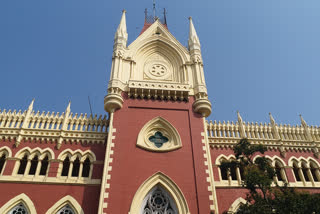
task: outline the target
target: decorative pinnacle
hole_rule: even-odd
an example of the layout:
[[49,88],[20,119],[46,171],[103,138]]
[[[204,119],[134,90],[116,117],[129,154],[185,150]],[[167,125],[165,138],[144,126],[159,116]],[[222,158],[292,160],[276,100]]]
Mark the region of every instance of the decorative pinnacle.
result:
[[270,111],[269,114],[269,115],[271,123],[272,124],[274,125],[275,123],[275,121]]
[[124,9],[123,8],[122,13],[126,13],[126,10]]
[[189,50],[193,50],[196,49],[200,50],[200,42],[194,26],[193,24],[192,17],[189,17],[189,37],[188,42]]
[[127,39],[128,37],[126,23],[126,18],[125,13],[126,15],[126,10],[123,10],[122,12],[122,16],[120,22],[120,23],[115,34],[115,40],[117,40],[121,41],[125,43],[124,45],[126,45]]
[[35,100],[35,98],[33,98],[28,108],[29,112],[30,111],[33,109],[33,105]]

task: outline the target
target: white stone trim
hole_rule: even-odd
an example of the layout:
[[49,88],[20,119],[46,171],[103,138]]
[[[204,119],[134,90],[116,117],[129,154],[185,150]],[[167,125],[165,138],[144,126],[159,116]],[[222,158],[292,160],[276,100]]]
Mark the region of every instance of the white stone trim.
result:
[[[147,150],[155,152],[165,152],[174,150],[178,149],[182,147],[182,142],[179,134],[175,127],[169,122],[163,118],[161,117],[156,117],[146,123],[140,131],[138,135],[137,141],[136,145]],[[152,142],[149,141],[149,137],[155,134],[159,130],[163,135],[169,139],[169,141],[159,148],[155,146]]]
[[25,194],[23,193],[19,195],[18,195],[10,200],[0,208],[0,213],[3,214],[8,212],[13,208],[20,203],[23,203],[26,208],[30,214],[37,214],[36,209],[33,203],[29,197]]
[[161,172],[157,172],[146,180],[141,185],[138,189],[133,198],[130,209],[129,214],[135,214],[140,213],[141,208],[143,201],[145,197],[155,186],[159,185],[167,191],[170,195],[174,201],[177,207],[178,213],[185,214],[190,214],[189,208],[185,198],[182,192],[176,183],[175,183],[166,175]]
[[[216,194],[214,177],[213,173],[212,158],[211,160],[210,148],[209,146],[207,133],[206,131],[202,132],[201,131],[203,149],[205,161],[204,164],[206,168],[206,171],[205,171],[207,175],[206,179],[209,185],[208,187],[208,191],[210,192],[209,196],[210,206],[210,210],[214,211],[215,213],[219,213],[218,208],[217,198]],[[203,117],[203,121],[204,129],[205,130],[205,117]]]
[[247,202],[246,200],[241,197],[240,197],[234,201],[228,210],[228,214],[232,214],[236,213],[239,208],[242,204],[246,204]]
[[61,209],[65,206],[68,205],[75,211],[75,214],[84,214],[84,212],[80,205],[77,201],[77,200],[72,197],[73,196],[68,195],[62,198],[53,205],[46,213],[47,214],[55,214]]

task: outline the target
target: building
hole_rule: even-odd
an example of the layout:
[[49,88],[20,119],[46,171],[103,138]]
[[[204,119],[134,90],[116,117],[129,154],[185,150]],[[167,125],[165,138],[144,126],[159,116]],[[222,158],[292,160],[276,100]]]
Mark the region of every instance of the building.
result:
[[236,123],[209,122],[205,119],[211,112],[211,104],[208,98],[199,39],[190,17],[188,48],[180,44],[169,31],[166,25],[166,19],[146,16],[144,27],[139,37],[127,47],[126,15],[124,11],[114,39],[111,74],[107,94],[104,101],[104,107],[109,116],[89,116],[85,114],[72,114],[70,102],[64,113],[34,112],[32,102],[26,111],[0,111],[0,187],[1,191],[0,204],[0,214],[97,214],[140,214],[166,213],[171,214],[199,214],[220,213],[224,211],[235,212],[241,203],[245,203],[246,190],[241,187],[241,170],[235,167],[228,172],[219,170],[220,161],[234,158],[231,147],[246,136],[252,143],[266,145],[268,149],[266,155],[275,167],[278,174],[274,179],[280,182],[287,181],[290,185],[318,193],[320,186],[319,156],[320,128],[308,126],[301,116],[300,126],[278,125],[270,113],[270,124],[244,123],[239,113]]

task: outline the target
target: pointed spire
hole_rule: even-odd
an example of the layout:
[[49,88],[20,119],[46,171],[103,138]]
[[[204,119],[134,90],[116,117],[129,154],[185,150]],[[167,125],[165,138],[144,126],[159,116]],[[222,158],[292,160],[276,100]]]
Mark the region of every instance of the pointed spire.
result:
[[270,121],[272,125],[272,126],[276,125],[276,123],[271,113],[269,112]]
[[313,139],[308,126],[306,122],[303,118],[301,114],[300,113],[299,117],[300,115],[301,123],[305,131],[305,133],[307,137],[307,138],[309,141],[313,141]]
[[36,98],[33,98],[28,108],[28,112],[32,113],[30,112],[33,110],[33,106],[35,99]]
[[245,132],[242,118],[238,110],[237,113],[239,127],[240,135],[241,138],[245,138],[246,136]]
[[71,108],[71,101],[69,101],[68,105],[65,111],[65,114],[68,115],[70,114]]
[[241,116],[239,112],[240,111],[237,111],[237,115],[238,121],[239,123],[243,123],[242,117]]
[[301,114],[299,115],[301,122],[301,124],[305,127],[307,127],[308,126],[306,122],[303,118]]
[[188,41],[189,51],[196,49],[200,50],[200,42],[194,26],[192,21],[192,17],[189,17],[189,37]]
[[272,131],[274,138],[278,139],[278,140],[280,139],[281,141],[281,138],[279,132],[278,127],[271,113],[269,112],[270,121],[272,126]]
[[115,34],[114,41],[115,39],[115,43],[119,43],[120,44],[122,43],[125,48],[126,46],[128,37],[126,23],[126,10],[123,10],[122,12],[122,16],[120,22],[120,23]]

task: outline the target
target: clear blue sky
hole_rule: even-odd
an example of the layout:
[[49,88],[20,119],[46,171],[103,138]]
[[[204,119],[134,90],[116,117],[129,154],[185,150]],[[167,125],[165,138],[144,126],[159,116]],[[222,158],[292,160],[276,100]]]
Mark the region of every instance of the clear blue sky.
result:
[[[236,120],[236,110],[240,111],[245,121],[268,122],[268,111],[272,113],[278,123],[300,124],[298,114],[303,115],[308,124],[320,125],[320,0],[314,0],[186,0],[182,1],[166,0],[157,0],[158,11],[166,6],[168,13],[167,17],[169,30],[183,45],[187,46],[188,32],[188,17],[192,16],[202,47],[209,97],[213,105],[213,112],[209,119],[214,120]],[[138,35],[143,25],[144,17],[144,8],[152,8],[152,0],[126,1],[90,0],[1,0],[0,5],[0,109],[26,109],[32,99],[36,98],[34,110],[63,112],[67,105],[68,99],[72,101],[71,112],[90,113],[87,97],[90,96],[94,114],[103,114],[103,99],[106,94],[107,84],[110,74],[113,39],[123,9],[127,9],[127,24],[130,44]]]

